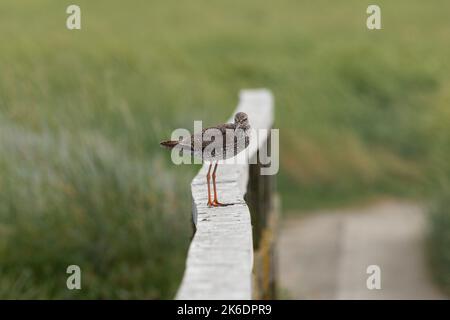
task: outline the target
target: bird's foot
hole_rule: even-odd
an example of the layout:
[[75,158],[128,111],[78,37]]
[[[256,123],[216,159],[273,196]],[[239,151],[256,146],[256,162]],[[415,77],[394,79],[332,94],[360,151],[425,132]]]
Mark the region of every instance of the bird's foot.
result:
[[212,202],[212,206],[217,207],[223,207],[228,206],[233,204],[228,204],[220,203],[219,201],[215,200]]

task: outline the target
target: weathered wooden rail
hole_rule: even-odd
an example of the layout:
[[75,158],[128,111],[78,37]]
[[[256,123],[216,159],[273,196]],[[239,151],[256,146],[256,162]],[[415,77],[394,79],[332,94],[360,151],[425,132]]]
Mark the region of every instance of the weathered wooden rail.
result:
[[274,119],[273,97],[269,90],[241,90],[239,105],[229,121],[232,122],[234,114],[239,111],[247,112],[250,124],[255,129],[266,129],[268,133],[264,139],[256,139],[252,137],[248,151],[250,162],[255,164],[230,164],[218,165],[217,186],[223,203],[236,203],[229,207],[207,208],[207,188],[206,181],[207,165],[204,165],[192,182],[191,186],[193,202],[193,220],[195,232],[188,253],[184,276],[176,297],[178,299],[270,299],[275,297],[275,254],[274,250],[275,232],[278,209],[278,202],[275,193],[274,176],[260,174],[260,170],[263,166],[259,160],[259,151],[268,145],[270,154],[270,132]]

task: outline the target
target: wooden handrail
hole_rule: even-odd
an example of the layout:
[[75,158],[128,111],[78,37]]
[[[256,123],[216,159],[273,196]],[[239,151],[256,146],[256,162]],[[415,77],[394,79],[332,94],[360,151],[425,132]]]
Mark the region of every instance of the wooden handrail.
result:
[[[267,145],[274,119],[273,97],[269,90],[262,89],[241,91],[239,104],[234,114],[239,111],[247,113],[252,129],[267,129],[267,136],[259,139],[252,137],[248,150],[249,162],[254,164],[229,164],[219,165],[217,183],[222,202],[235,204],[227,207],[207,208],[207,193],[206,176],[208,165],[204,165],[191,183],[193,220],[195,231],[188,253],[185,272],[176,299],[236,299],[273,298],[274,292],[273,231],[267,236],[266,227],[273,228],[274,219],[268,219],[272,212],[276,211],[274,207],[272,176],[261,176],[258,169],[261,165],[257,163],[258,151]],[[255,227],[252,231],[252,220]],[[233,122],[232,116],[229,122]],[[264,253],[262,258],[260,252]],[[261,266],[255,264],[266,264]]]

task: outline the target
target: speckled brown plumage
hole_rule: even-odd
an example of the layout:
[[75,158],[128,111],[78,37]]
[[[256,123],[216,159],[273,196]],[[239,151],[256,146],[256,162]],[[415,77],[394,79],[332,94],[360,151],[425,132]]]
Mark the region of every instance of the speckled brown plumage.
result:
[[[221,124],[216,126],[203,129],[201,133],[194,134],[180,141],[164,141],[159,144],[170,149],[177,147],[185,151],[189,152],[195,156],[200,158],[204,161],[209,162],[210,164],[207,176],[208,190],[208,206],[225,206],[217,200],[216,183],[215,179],[218,161],[233,157],[247,148],[250,142],[250,127],[247,114],[239,111],[235,116],[234,123]],[[212,174],[213,182],[214,200],[211,202],[210,186],[211,168],[213,163],[215,163],[214,169]],[[214,144],[216,135],[222,139],[222,144]]]

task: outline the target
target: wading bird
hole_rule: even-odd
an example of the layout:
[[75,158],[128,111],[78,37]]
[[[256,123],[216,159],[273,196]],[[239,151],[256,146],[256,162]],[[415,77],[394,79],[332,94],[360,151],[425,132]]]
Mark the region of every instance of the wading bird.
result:
[[[235,116],[234,123],[221,124],[210,128],[203,129],[201,133],[194,134],[179,141],[170,140],[159,143],[168,149],[178,148],[185,150],[209,164],[208,172],[206,176],[208,193],[208,207],[213,207],[226,206],[231,204],[223,204],[218,201],[216,186],[216,172],[219,161],[234,157],[248,147],[250,140],[250,127],[247,114],[243,112],[238,112]],[[210,182],[212,176],[214,198],[211,200]],[[214,168],[211,177],[211,168],[214,163]]]

